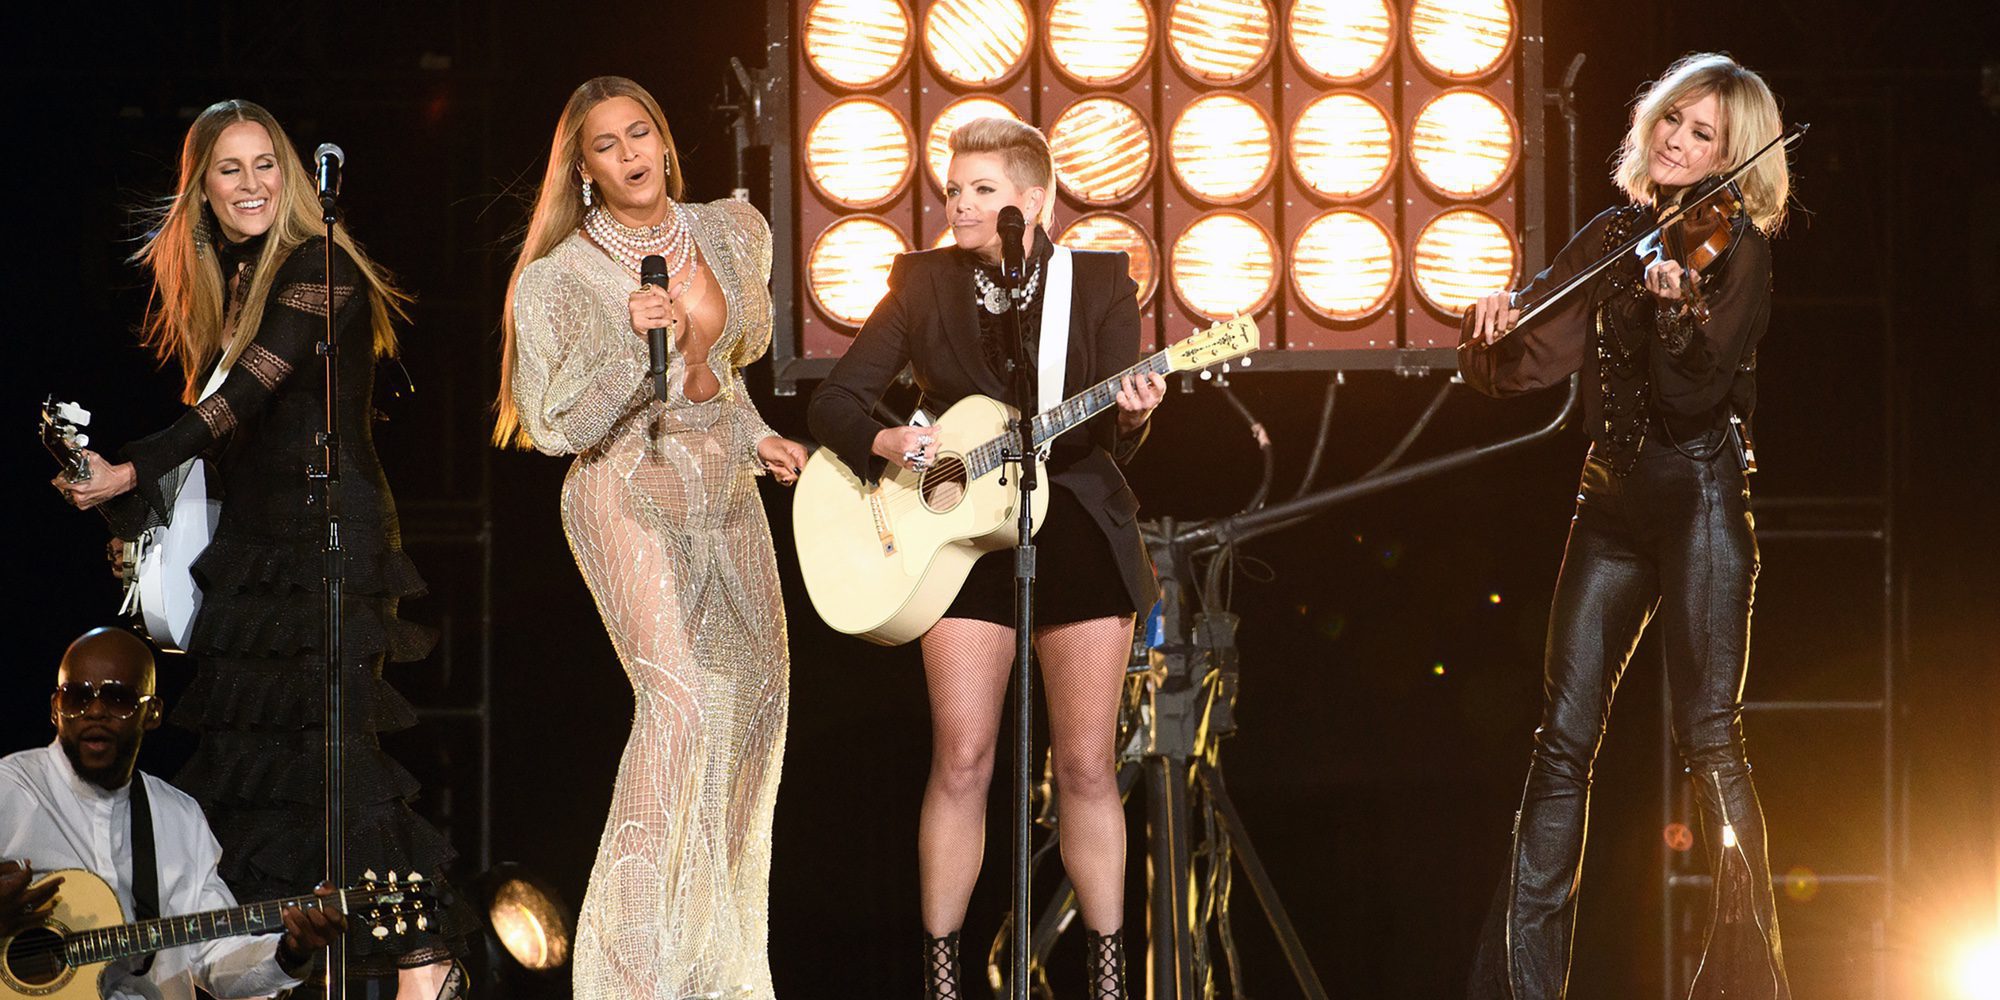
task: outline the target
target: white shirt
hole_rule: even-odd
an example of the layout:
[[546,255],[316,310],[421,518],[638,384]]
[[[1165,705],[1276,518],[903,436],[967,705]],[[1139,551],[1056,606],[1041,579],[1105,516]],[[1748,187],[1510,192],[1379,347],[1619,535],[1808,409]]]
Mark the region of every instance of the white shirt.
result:
[[[134,910],[130,840],[130,785],[110,792],[79,777],[58,743],[0,758],[0,859],[29,859],[38,873],[63,868],[80,868],[94,872],[111,884],[129,919]],[[159,951],[144,978],[132,976],[126,966],[139,958],[111,964],[103,981],[109,1000],[194,1000],[197,985],[220,999],[264,996],[299,983],[281,969],[276,959],[277,934],[226,938]],[[145,780],[153,822],[161,915],[176,915],[237,907],[237,902],[217,871],[221,850],[196,802],[164,781],[135,771],[133,780]]]

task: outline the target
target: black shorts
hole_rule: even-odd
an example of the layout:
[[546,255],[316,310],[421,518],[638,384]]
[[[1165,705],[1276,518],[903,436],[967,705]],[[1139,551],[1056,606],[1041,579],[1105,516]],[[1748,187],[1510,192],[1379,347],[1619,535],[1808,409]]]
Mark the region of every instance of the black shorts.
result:
[[[1037,627],[1136,614],[1108,539],[1071,491],[1045,479],[1043,488],[1050,489],[1050,505],[1035,539],[1037,572],[1034,583],[1034,623]],[[1015,623],[1015,553],[1011,547],[981,555],[944,617],[973,619],[1011,626]]]

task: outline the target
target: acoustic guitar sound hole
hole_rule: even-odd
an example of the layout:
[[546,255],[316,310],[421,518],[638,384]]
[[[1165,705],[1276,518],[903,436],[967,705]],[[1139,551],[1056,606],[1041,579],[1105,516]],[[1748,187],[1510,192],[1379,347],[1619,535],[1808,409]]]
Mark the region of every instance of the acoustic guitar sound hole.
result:
[[62,976],[67,967],[63,952],[63,940],[59,934],[47,928],[33,928],[23,931],[8,943],[6,954],[7,972],[17,981],[29,987],[37,987],[53,982]]
[[955,508],[965,497],[968,479],[966,467],[962,459],[956,456],[940,456],[934,464],[924,472],[921,484],[921,495],[926,508],[935,513],[943,513]]

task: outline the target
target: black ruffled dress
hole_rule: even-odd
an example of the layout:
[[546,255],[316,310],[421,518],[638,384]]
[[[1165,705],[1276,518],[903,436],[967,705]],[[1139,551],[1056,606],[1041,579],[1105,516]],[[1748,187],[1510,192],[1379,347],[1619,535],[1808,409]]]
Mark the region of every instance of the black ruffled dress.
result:
[[[221,497],[221,514],[212,541],[192,567],[203,597],[190,644],[198,675],[171,718],[200,735],[198,750],[174,782],[200,802],[223,849],[221,874],[241,902],[296,895],[320,881],[323,870],[324,521],[306,473],[324,454],[315,439],[324,422],[324,377],[315,345],[323,334],[328,303],[323,239],[302,243],[279,264],[256,335],[217,390],[162,431],[131,443],[120,453],[136,469],[136,490],[105,505],[115,533],[127,538],[170,517],[183,463],[198,456],[209,461],[209,495]],[[413,707],[381,677],[383,663],[421,660],[436,640],[431,631],[397,617],[398,601],[424,592],[425,584],[402,549],[395,507],[371,439],[374,359],[369,291],[353,259],[336,249],[332,302],[339,341],[340,504],[345,565],[343,652],[349,726],[345,737],[347,871],[352,879],[365,870],[422,873],[437,880],[447,906],[429,930],[379,940],[363,932],[349,935],[350,973],[369,977],[464,954],[471,914],[445,890],[441,876],[455,855],[446,838],[410,808],[419,782],[382,750],[377,736],[415,724]],[[233,317],[262,249],[261,238],[234,247],[219,239],[211,256],[222,269]]]

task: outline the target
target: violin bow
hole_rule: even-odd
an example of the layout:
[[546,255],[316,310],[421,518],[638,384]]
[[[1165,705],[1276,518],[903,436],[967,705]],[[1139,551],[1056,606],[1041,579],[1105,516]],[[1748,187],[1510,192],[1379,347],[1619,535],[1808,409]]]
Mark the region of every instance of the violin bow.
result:
[[[1587,283],[1651,236],[1676,222],[1680,217],[1731,185],[1773,149],[1795,143],[1809,130],[1811,124],[1800,122],[1792,125],[1729,173],[1717,184],[1698,198],[1678,205],[1652,227],[1631,237],[1618,247],[1524,308],[1512,326],[1492,342],[1497,343],[1515,330],[1527,325],[1530,321],[1579,287]],[[1468,341],[1459,345],[1460,350],[1479,342]]]

